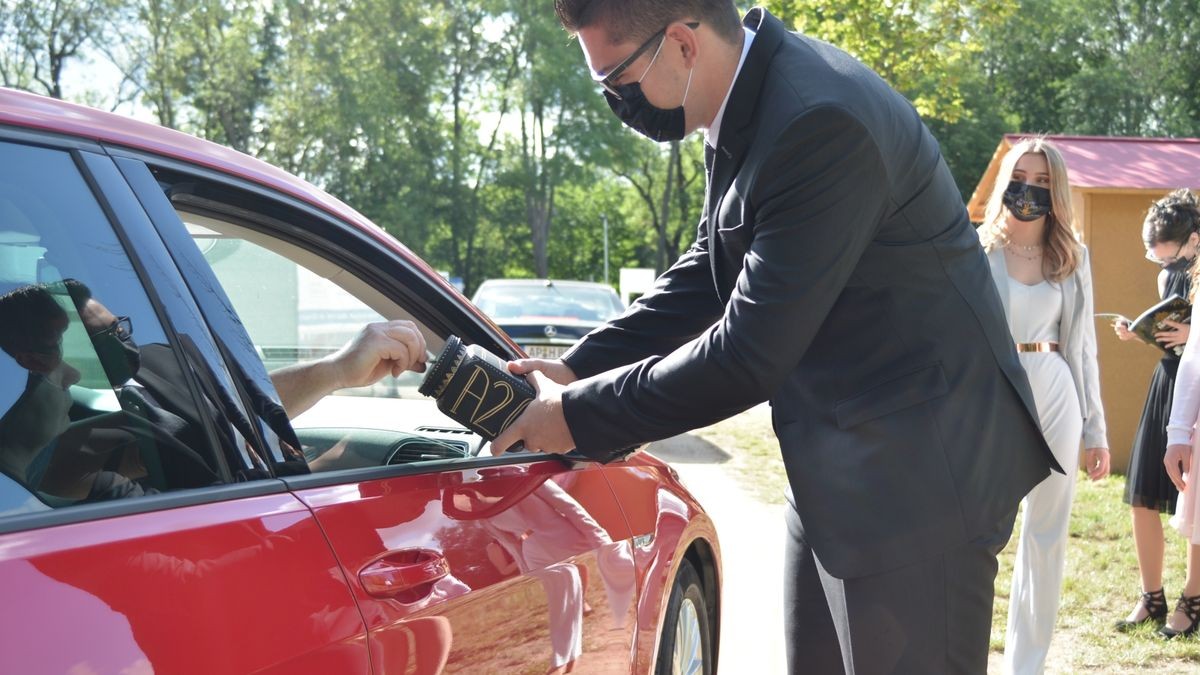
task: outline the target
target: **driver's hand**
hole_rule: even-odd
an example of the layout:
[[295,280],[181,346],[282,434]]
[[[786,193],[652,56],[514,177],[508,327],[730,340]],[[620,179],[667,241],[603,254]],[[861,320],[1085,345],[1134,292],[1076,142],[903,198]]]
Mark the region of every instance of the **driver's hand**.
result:
[[329,358],[335,365],[339,380],[337,388],[361,387],[373,384],[389,374],[397,376],[406,370],[421,372],[425,371],[426,345],[423,335],[413,322],[404,319],[367,324],[349,343]]

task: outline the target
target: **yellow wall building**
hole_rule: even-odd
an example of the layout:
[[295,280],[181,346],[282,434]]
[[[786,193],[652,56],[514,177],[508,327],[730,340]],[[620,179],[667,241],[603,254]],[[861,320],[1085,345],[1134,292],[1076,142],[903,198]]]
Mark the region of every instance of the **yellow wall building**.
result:
[[[1140,229],[1149,204],[1178,187],[1200,188],[1200,139],[1161,139],[1061,136],[1049,136],[1065,157],[1068,167],[1076,222],[1091,255],[1096,312],[1119,313],[1133,318],[1158,300],[1156,280],[1160,268],[1145,259]],[[1117,340],[1107,321],[1096,321],[1102,394],[1105,407],[1113,471],[1124,474],[1152,372],[1162,352],[1154,346]],[[1023,135],[1004,136],[967,206],[973,222],[981,222],[986,201],[991,192],[1002,157]]]

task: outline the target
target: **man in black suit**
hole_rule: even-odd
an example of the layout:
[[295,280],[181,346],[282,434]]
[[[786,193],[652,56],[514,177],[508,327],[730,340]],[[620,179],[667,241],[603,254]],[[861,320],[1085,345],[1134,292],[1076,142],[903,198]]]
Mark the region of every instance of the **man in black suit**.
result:
[[572,448],[604,462],[618,457],[626,448],[707,425],[769,399],[789,481],[789,540],[785,582],[788,656],[792,671],[825,672],[984,672],[986,665],[997,553],[1008,539],[1019,499],[1057,466],[1038,430],[1030,388],[1018,362],[988,265],[937,144],[908,102],[862,64],[828,44],[786,31],[780,20],[757,8],[740,23],[728,0],[556,0],[563,26],[578,35],[590,67],[613,109],[629,126],[656,140],[670,140],[704,128],[709,172],[706,202],[694,244],[627,313],[586,337],[560,361],[521,361],[510,368],[530,375],[540,390],[538,399],[492,445],[504,449],[521,439],[529,449],[559,453]]

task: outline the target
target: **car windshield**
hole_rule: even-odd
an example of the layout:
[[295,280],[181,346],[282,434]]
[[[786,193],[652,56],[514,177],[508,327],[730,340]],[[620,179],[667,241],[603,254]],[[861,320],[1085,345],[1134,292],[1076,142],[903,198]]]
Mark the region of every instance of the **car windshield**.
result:
[[474,299],[475,304],[495,321],[530,319],[567,319],[602,322],[623,312],[619,298],[610,288],[603,286],[586,286],[515,284],[511,285],[488,285],[480,288]]

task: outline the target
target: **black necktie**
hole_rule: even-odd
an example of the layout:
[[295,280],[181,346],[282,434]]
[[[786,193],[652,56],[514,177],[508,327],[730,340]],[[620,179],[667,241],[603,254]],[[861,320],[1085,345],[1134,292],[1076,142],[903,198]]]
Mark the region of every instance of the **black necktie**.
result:
[[712,170],[715,158],[715,149],[706,143],[704,145],[704,153],[706,172],[706,182],[711,181]]

